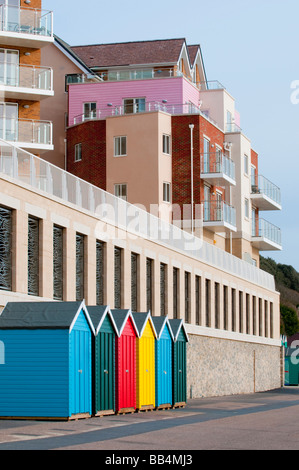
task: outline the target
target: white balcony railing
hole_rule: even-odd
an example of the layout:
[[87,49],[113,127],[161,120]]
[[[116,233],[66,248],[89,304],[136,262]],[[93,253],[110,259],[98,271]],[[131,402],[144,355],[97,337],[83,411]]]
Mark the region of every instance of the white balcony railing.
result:
[[252,224],[252,236],[255,237],[263,238],[270,241],[279,246],[282,246],[281,229],[264,219],[260,219],[257,221],[253,221]]
[[233,160],[227,157],[220,152],[212,152],[210,153],[201,154],[201,173],[204,175],[209,174],[213,174],[222,173],[233,180],[235,180],[235,164]]
[[24,8],[2,4],[0,7],[0,32],[19,33],[37,36],[53,37],[53,12],[38,9]]
[[252,176],[251,183],[251,190],[252,194],[259,194],[267,196],[270,199],[279,205],[281,204],[281,191],[279,187],[278,187],[273,183],[262,175],[257,175],[259,176]]
[[234,207],[223,201],[212,201],[208,200],[203,202],[204,210],[204,217],[203,222],[213,222],[226,223],[236,228],[236,211]]
[[20,88],[28,88],[33,90],[44,91],[53,91],[53,71],[51,67],[47,67],[27,65],[23,65],[4,63],[0,63],[0,85],[9,87]]
[[[106,223],[111,224],[115,227],[126,231],[128,235],[137,236],[154,241],[175,251],[188,255],[201,262],[214,267],[265,288],[275,291],[275,285],[273,276],[224,251],[161,219],[137,206],[131,204],[53,165],[48,162],[6,142],[0,140],[0,172],[23,186],[27,183],[31,189],[42,190],[45,194],[56,197],[81,209],[88,211],[103,224],[101,230],[103,235],[112,236],[105,228]],[[118,236],[116,231],[114,236]]]
[[194,114],[203,115],[207,119],[209,118],[203,114],[200,109],[191,103],[185,104],[166,104],[156,101],[152,101],[150,102],[142,102],[137,105],[127,106],[129,105],[112,106],[108,106],[105,108],[96,109],[91,112],[78,115],[70,119],[69,125],[74,125],[93,120],[105,119],[108,117],[151,112],[162,111],[172,115],[187,114]]
[[19,142],[27,144],[52,145],[53,140],[52,131],[52,122],[48,121],[42,121],[26,119],[4,119],[0,117],[0,138],[9,142]]

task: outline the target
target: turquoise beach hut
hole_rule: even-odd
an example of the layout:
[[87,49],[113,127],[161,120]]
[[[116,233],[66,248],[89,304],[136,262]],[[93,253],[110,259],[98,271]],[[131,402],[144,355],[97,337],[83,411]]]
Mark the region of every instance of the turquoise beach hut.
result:
[[0,418],[15,418],[22,419],[26,418],[45,419],[74,419],[92,416],[92,359],[91,348],[94,329],[86,307],[84,302],[24,302],[8,303],[0,317],[0,343],[4,344],[4,360],[0,365]]
[[156,376],[155,387],[156,385],[156,408],[161,408],[163,409],[172,407],[173,397],[173,383],[172,362],[173,344],[174,338],[169,323],[168,318],[164,316],[159,317],[151,317],[157,334],[157,338],[155,342]]

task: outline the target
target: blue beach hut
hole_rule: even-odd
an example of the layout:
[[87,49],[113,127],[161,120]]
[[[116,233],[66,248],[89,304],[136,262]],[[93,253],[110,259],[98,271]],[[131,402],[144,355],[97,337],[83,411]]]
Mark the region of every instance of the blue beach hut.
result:
[[172,358],[173,344],[174,338],[170,327],[168,318],[165,316],[159,317],[151,317],[156,330],[157,338],[155,342],[156,378],[155,384],[156,388],[156,409],[162,409],[169,408],[172,406],[173,398],[173,387]]
[[92,360],[91,347],[94,328],[84,302],[17,302],[8,303],[0,317],[0,339],[5,349],[3,364],[0,364],[0,418],[73,419],[92,416]]

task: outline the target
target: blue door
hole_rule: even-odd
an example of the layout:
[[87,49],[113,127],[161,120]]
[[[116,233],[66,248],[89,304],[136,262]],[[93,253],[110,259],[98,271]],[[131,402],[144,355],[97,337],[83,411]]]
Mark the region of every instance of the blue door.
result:
[[87,322],[85,326],[80,328],[74,328],[71,333],[70,344],[70,415],[85,414],[91,414],[92,401],[91,382],[91,334]]
[[157,362],[156,371],[156,406],[164,405],[167,404],[172,405],[172,340],[169,332],[168,327],[165,327],[160,339],[156,341],[156,358]]

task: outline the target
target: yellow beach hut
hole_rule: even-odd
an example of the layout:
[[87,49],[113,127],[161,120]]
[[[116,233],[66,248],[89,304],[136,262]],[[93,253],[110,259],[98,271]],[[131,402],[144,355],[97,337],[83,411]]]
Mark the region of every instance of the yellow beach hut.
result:
[[149,311],[148,313],[133,313],[134,321],[138,331],[137,345],[136,350],[136,410],[150,410],[155,408],[155,341],[157,337],[156,331]]

